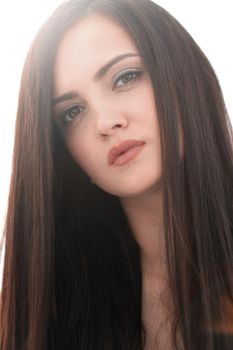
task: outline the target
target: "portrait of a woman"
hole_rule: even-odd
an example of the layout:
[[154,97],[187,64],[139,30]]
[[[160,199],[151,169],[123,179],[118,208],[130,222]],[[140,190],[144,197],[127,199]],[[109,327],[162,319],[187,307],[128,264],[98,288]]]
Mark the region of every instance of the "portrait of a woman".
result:
[[0,349],[5,350],[233,350],[233,138],[231,125],[218,79],[206,56],[188,32],[170,13],[150,0],[70,0],[61,4],[41,28],[31,46],[23,69],[16,122],[13,163],[7,215],[4,233],[6,242],[0,316]]

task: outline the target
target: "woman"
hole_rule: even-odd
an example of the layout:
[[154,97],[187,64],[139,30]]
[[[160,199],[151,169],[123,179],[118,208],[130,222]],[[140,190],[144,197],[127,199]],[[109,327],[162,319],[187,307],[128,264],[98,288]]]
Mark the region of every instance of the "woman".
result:
[[207,58],[184,28],[165,10],[148,0],[75,0],[63,3],[42,27],[31,47],[23,70],[17,117],[13,165],[8,212],[5,230],[6,240],[1,317],[1,349],[27,350],[58,349],[171,349],[200,350],[232,349],[233,303],[233,205],[233,168],[232,129],[217,78]]

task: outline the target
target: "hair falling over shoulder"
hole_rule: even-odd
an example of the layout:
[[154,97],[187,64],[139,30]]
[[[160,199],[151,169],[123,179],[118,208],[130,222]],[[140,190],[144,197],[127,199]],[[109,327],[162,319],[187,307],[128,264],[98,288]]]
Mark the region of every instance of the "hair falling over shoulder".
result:
[[[229,311],[233,303],[233,143],[232,128],[217,77],[209,61],[196,43],[179,22],[165,10],[149,0],[73,0],[62,3],[42,27],[32,44],[23,69],[16,122],[13,161],[7,213],[4,232],[5,244],[5,254],[0,316],[0,350],[105,349],[143,350],[145,342],[144,324],[141,319],[141,275],[138,245],[134,239],[119,201],[96,186],[90,186],[88,178],[70,156],[51,117],[52,105],[53,69],[57,49],[63,35],[78,20],[96,11],[110,17],[127,31],[136,44],[151,78],[156,99],[161,139],[163,180],[165,240],[171,290],[175,313],[172,337],[175,349],[179,350],[178,333],[184,350],[214,350],[215,332],[233,334],[233,312]],[[221,349],[231,350],[227,336]],[[180,160],[180,136],[182,140],[183,155]]]

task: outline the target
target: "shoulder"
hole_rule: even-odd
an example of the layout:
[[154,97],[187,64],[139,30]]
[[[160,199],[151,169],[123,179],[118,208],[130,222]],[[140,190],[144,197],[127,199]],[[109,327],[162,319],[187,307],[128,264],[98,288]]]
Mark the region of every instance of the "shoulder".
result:
[[225,298],[225,296],[222,300],[222,305],[224,317],[224,320],[219,320],[215,325],[215,331],[218,333],[225,334],[233,336],[233,300],[232,302],[229,298]]
[[[223,308],[223,312],[224,318],[215,322],[213,332],[214,347],[212,348],[215,350],[228,350],[233,349],[233,302],[228,298],[223,297],[221,301],[221,307]],[[205,328],[205,333],[210,331],[207,326],[206,330]]]

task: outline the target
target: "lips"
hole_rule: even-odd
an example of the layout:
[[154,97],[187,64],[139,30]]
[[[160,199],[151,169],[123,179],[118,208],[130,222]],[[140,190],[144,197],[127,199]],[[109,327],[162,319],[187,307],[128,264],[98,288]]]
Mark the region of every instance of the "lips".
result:
[[112,148],[111,149],[108,154],[108,161],[110,165],[112,165],[120,155],[126,152],[130,149],[145,144],[145,142],[144,141],[134,140],[126,140],[117,145]]

